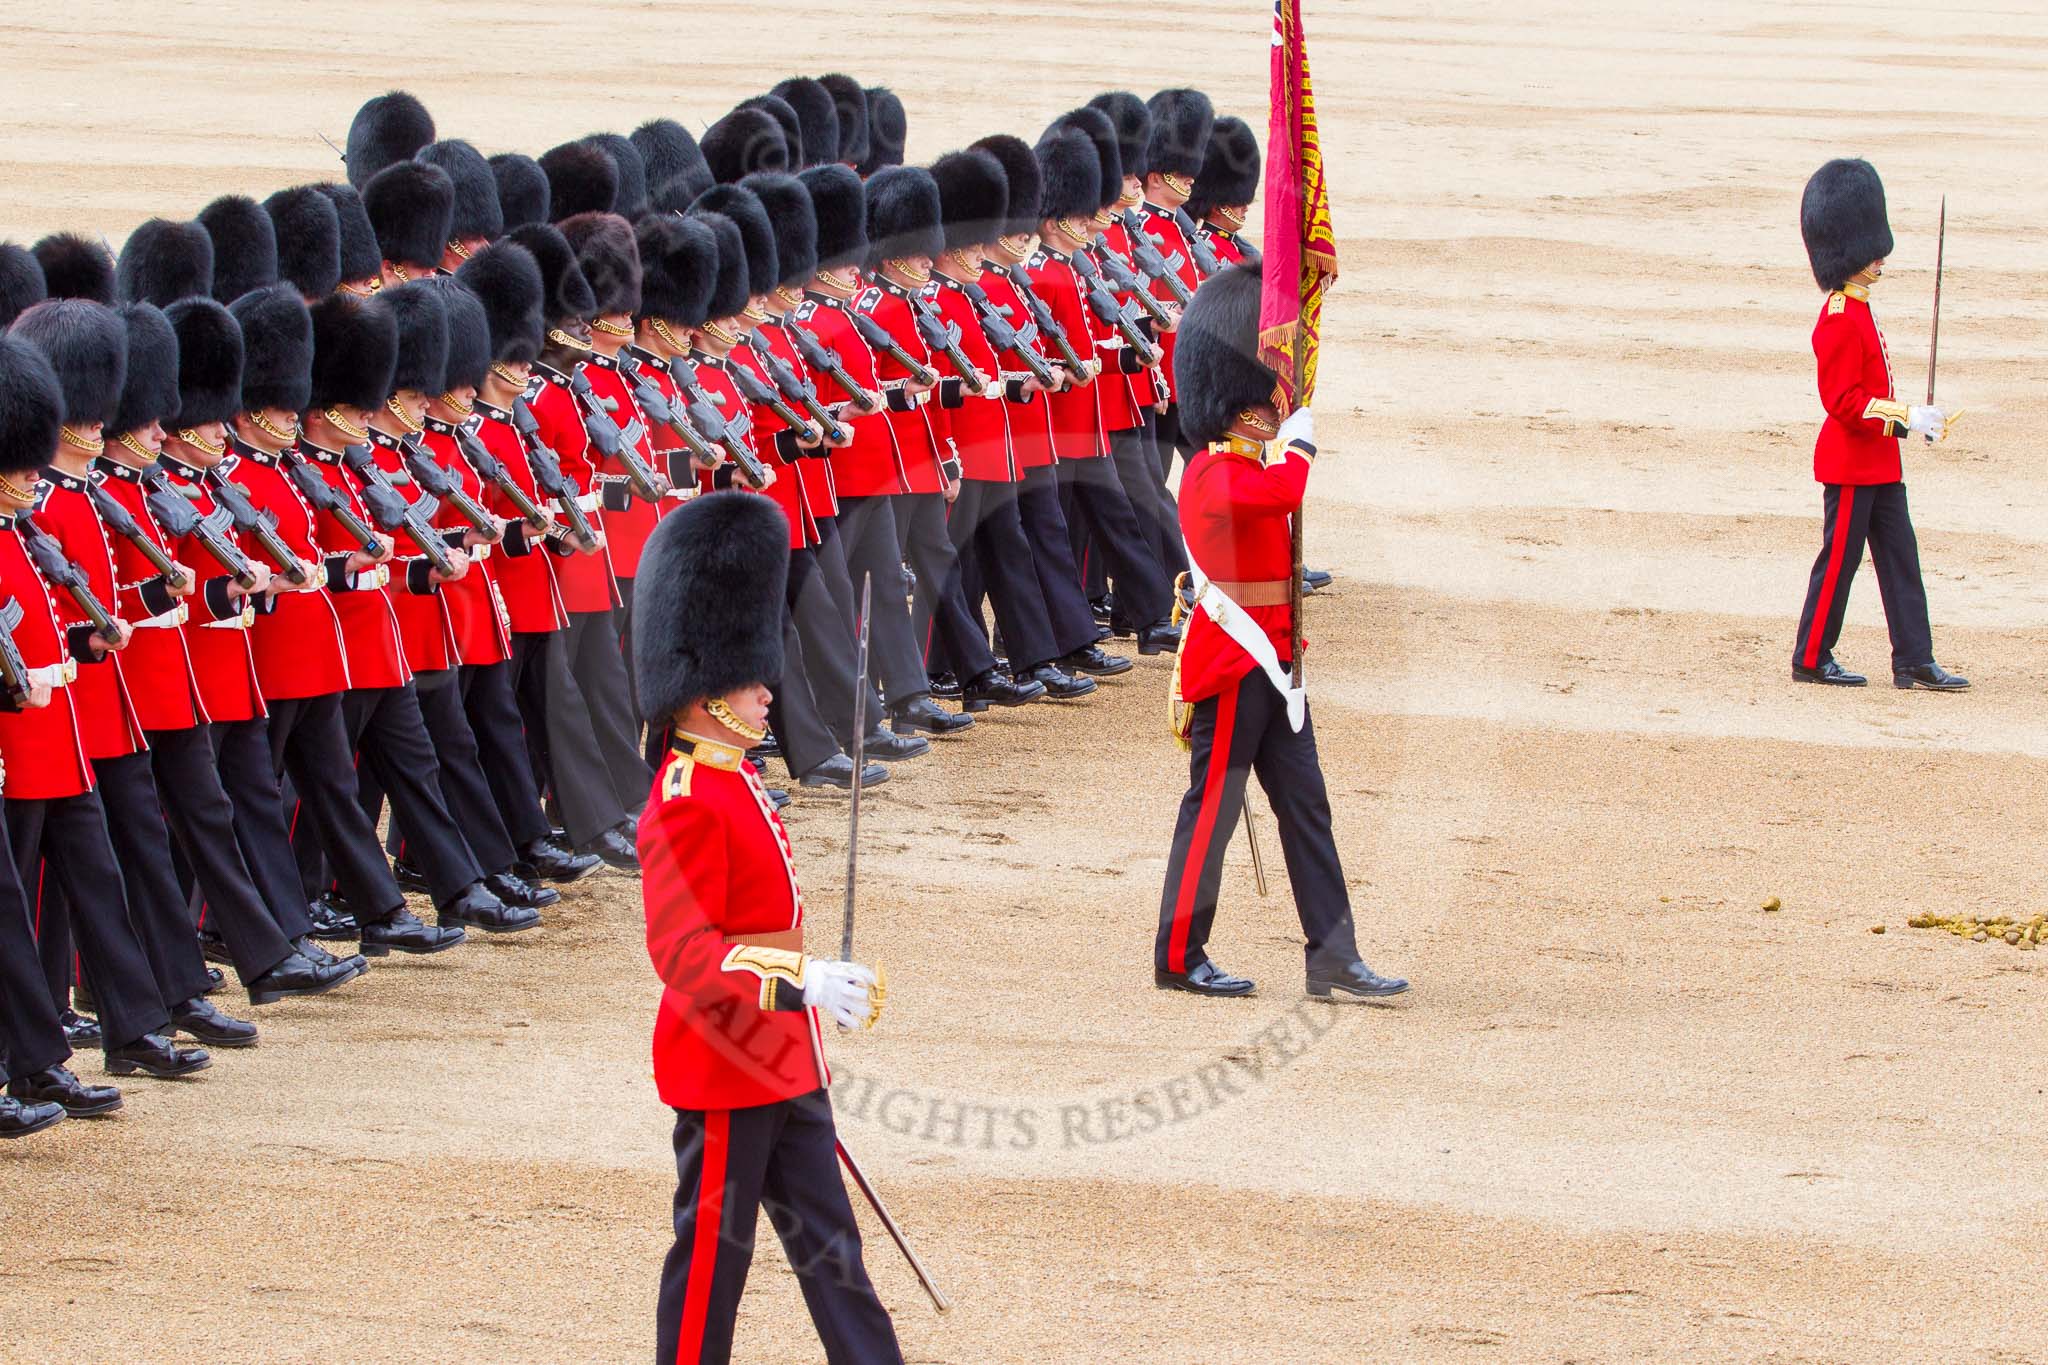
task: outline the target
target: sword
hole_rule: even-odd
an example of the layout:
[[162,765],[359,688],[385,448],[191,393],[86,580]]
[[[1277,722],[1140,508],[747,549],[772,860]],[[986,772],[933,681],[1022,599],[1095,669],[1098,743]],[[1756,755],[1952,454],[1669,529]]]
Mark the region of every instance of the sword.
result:
[[[1945,249],[1945,194],[1942,198],[1938,233],[1936,278],[1934,283],[1933,306],[1928,367],[1926,404],[1930,407],[1934,405],[1943,264]],[[1923,437],[1930,445],[1936,439],[1931,433]]]
[[1264,899],[1269,893],[1264,861],[1254,822],[1254,812],[1247,793],[1243,798],[1242,815],[1246,837],[1250,852],[1257,892]]
[[858,636],[858,660],[854,706],[853,772],[851,790],[850,822],[841,937],[841,960],[851,962],[853,958],[859,820],[864,759],[866,698],[868,688],[872,574],[867,572],[863,577]]

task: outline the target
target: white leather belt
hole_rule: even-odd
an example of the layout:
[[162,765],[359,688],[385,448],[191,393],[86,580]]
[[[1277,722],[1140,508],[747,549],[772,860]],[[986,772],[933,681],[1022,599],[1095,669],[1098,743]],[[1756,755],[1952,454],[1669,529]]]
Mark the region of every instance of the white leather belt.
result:
[[245,604],[239,616],[203,623],[202,628],[216,629],[248,630],[253,623],[256,613],[254,607],[247,604],[245,599]]
[[360,591],[372,590],[386,586],[390,576],[388,566],[380,563],[368,569],[350,575],[350,583],[353,588]]
[[574,501],[578,508],[586,512],[595,512],[601,510],[601,496],[595,492],[579,495]]
[[180,626],[188,619],[189,611],[185,602],[181,601],[168,610],[146,619],[129,623],[136,629],[161,628]]
[[59,663],[26,670],[26,681],[32,686],[46,686],[56,691],[65,688],[76,679],[77,665],[75,661],[67,659]]

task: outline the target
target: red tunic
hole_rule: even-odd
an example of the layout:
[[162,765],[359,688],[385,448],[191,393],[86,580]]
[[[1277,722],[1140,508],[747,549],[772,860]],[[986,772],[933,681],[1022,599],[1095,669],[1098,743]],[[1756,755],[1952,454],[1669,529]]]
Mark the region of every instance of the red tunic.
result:
[[[789,526],[789,548],[795,550],[818,544],[818,532],[803,493],[802,474],[798,471],[791,429],[768,406],[747,404],[727,371],[729,366],[742,365],[762,383],[773,385],[765,369],[746,347],[737,347],[724,360],[699,350],[693,350],[688,362],[694,367],[694,380],[729,422],[744,417],[753,423],[746,439],[760,461],[776,475],[764,493],[779,505]],[[745,487],[736,480],[731,487]]]
[[[1201,278],[1193,258],[1193,253],[1172,212],[1146,203],[1140,209],[1146,233],[1158,248],[1162,257],[1170,259],[1177,251],[1183,258],[1177,274],[1191,292],[1198,288]],[[1175,396],[1172,379],[1176,334],[1169,332],[1158,338],[1165,351],[1160,370],[1169,399]],[[1171,293],[1163,283],[1155,282],[1152,289],[1156,297],[1170,301]],[[1219,249],[1219,262],[1229,263]],[[1240,252],[1232,259],[1243,259]]]
[[1198,235],[1211,249],[1219,265],[1223,267],[1241,263],[1249,259],[1248,251],[1239,235],[1235,232],[1224,229],[1212,223],[1204,222],[1198,226]]
[[[1141,368],[1124,376],[1135,409],[1150,407],[1160,400],[1165,382],[1152,368]],[[1119,218],[1102,234],[1109,248],[1134,274],[1140,274],[1133,258],[1129,233],[1123,222]],[[1155,297],[1167,300],[1171,307],[1171,295],[1164,284],[1152,281],[1150,291]],[[1112,290],[1120,305],[1133,296],[1111,285]],[[1137,413],[1138,423],[1142,423],[1143,415],[1141,411]],[[1098,260],[1102,253],[1099,247],[1094,250]],[[1184,250],[1183,268],[1189,268],[1186,263]]]
[[1013,482],[1018,476],[1009,436],[1002,362],[984,332],[971,302],[959,283],[942,276],[936,278],[928,299],[943,321],[959,328],[959,349],[989,382],[985,396],[975,397],[950,371],[940,385],[938,405],[947,424],[947,432],[961,465],[962,478],[990,482]]
[[[85,753],[71,687],[53,687],[51,704],[42,708],[0,711],[0,755],[6,766],[5,793],[10,798],[37,800],[76,796],[92,789],[94,779]],[[22,607],[22,618],[12,637],[25,666],[32,670],[50,668],[83,655],[83,632],[67,632],[59,628],[58,604],[49,584],[33,565],[17,533],[12,516],[0,515],[0,591]],[[78,662],[77,673],[108,666],[104,663]]]
[[[1078,282],[1067,257],[1041,245],[1028,266],[1033,291],[1045,302],[1055,322],[1063,328],[1075,352],[1084,360],[1098,358],[1097,335]],[[1100,395],[1103,383],[1093,382],[1048,396],[1052,449],[1057,460],[1101,457],[1108,451]]]
[[1888,351],[1863,289],[1853,293],[1838,291],[1827,295],[1811,338],[1817,360],[1819,396],[1828,415],[1818,435],[1814,455],[1814,478],[1823,484],[1878,485],[1902,480],[1900,437],[1906,433],[1908,406],[1896,400]]
[[[162,575],[133,543],[124,538],[114,540],[119,615],[137,629],[119,659],[126,678],[134,679],[129,694],[145,731],[178,731],[209,720],[181,622],[205,610],[206,589],[197,581],[185,599],[172,599]],[[144,534],[174,560],[185,565],[195,580],[204,580],[206,559],[197,565],[180,557],[178,548],[170,545],[147,502],[139,471],[111,460],[100,460],[94,481],[127,510]],[[225,577],[214,601],[240,619],[240,607],[225,597]]]
[[[1051,433],[1051,401],[1041,401],[1038,394],[1007,393],[1006,414],[1011,448],[1019,479],[1025,470],[1051,465],[1055,462]],[[1035,321],[1008,272],[991,265],[983,273],[979,281],[994,308],[1018,331]],[[1043,356],[1050,356],[1054,349],[1044,337],[1032,341],[1032,350]],[[1015,364],[1015,357],[1005,357]]]
[[[624,464],[613,458],[599,456],[598,487],[601,493],[598,522],[605,535],[614,573],[621,579],[634,578],[642,550],[662,514],[659,506],[630,493]],[[593,352],[581,368],[595,395],[618,405],[606,413],[624,431],[637,419],[643,431],[635,447],[644,463],[654,470],[663,467],[655,458],[651,424],[631,395],[630,389],[614,360]]]
[[728,963],[736,947],[727,937],[778,934],[802,928],[804,907],[786,831],[740,749],[681,738],[655,780],[638,836],[649,956],[664,985],[653,1037],[654,1072],[662,1101],[674,1108],[703,1110],[751,1107],[802,1096],[826,1083],[815,1062],[815,1013],[807,1008],[764,1008],[764,999],[787,995],[762,971]]
[[[293,591],[288,586],[274,594],[274,609],[259,616],[251,634],[256,666],[264,698],[274,700],[320,696],[347,690],[352,684],[341,622],[328,586],[339,566],[326,563],[315,537],[313,513],[274,457],[236,442],[235,452],[208,474],[215,483],[230,482],[241,487],[258,510],[273,513],[280,539],[310,570],[308,586]],[[240,534],[241,549],[253,560],[278,568],[248,534]]]
[[[558,456],[565,477],[576,487],[593,524],[598,525],[595,471],[589,463],[589,439],[575,400],[568,388],[568,377],[548,366],[536,363],[533,369],[539,383],[528,390],[527,402],[538,424],[538,437]],[[604,550],[596,554],[573,553],[558,557],[554,565],[557,583],[566,611],[577,613],[609,612],[620,601],[615,588],[608,540]]]
[[[818,518],[837,516],[837,498],[827,452],[822,445],[818,450],[800,457],[799,468],[806,507],[813,524]],[[789,335],[781,323],[772,321],[757,328],[754,334],[755,345],[769,348],[803,382],[817,384]]]
[[[492,546],[490,555],[472,561],[469,571],[460,580],[442,585],[438,595],[454,642],[456,663],[481,667],[509,659],[509,631],[504,604],[489,568],[508,556],[507,543],[524,537],[515,512],[513,525],[502,542]],[[453,427],[430,418],[420,439],[437,464],[468,496],[488,509],[487,490],[479,474],[459,455]],[[452,507],[442,506],[435,524],[449,531],[473,530],[471,523]],[[408,658],[416,672],[431,669],[416,653],[408,630]],[[401,626],[408,624],[401,609]]]
[[[85,480],[51,468],[38,488],[33,521],[62,547],[67,560],[84,571],[91,593],[108,612],[120,618],[113,548],[102,522],[91,506]],[[71,693],[87,758],[97,761],[124,757],[147,747],[139,715],[129,693],[121,651],[110,651],[102,663],[81,669]],[[69,593],[60,589],[51,599],[57,604],[59,622],[67,631],[91,627]]]
[[[508,619],[508,629],[515,633],[547,633],[564,628],[568,620],[557,581],[559,557],[537,544],[529,553],[494,555],[487,563]],[[539,508],[560,515],[555,500],[540,493],[524,448],[509,413],[478,401],[478,439],[503,466],[508,476]],[[510,498],[494,485],[483,500],[486,507],[499,515],[516,518],[523,515]]]
[[[951,454],[945,447],[946,423],[935,404],[936,390],[917,395],[900,386],[887,390],[886,415],[894,435],[907,493],[938,493],[944,491],[940,463]],[[893,283],[879,281],[861,294],[854,310],[880,324],[912,359],[941,375],[947,373],[947,363],[933,355],[916,328],[908,292]],[[877,352],[874,357],[878,380],[885,386],[909,376],[908,368],[889,355]]]
[[[370,577],[355,579],[342,568],[349,556],[361,548],[360,542],[346,533],[331,513],[317,513],[315,535],[323,562],[329,565],[328,586],[342,630],[351,688],[388,688],[401,686],[413,677],[391,591],[400,590],[418,553],[401,532],[396,535],[394,554],[385,562],[390,581],[381,587]],[[339,454],[302,442],[297,453],[331,486],[345,496],[357,516],[370,522],[359,493],[363,481],[341,465]],[[373,445],[380,461],[387,456],[395,466],[396,454]],[[263,631],[259,628],[259,658]]]
[[[274,598],[266,593],[256,600],[230,596],[228,567],[206,550],[196,535],[174,541],[174,558],[193,569],[201,586],[188,600],[190,612],[182,630],[208,720],[217,723],[243,722],[267,715],[254,655],[251,629],[258,614],[274,611]],[[203,473],[164,454],[158,459],[167,489],[191,502],[196,513],[207,517],[217,510]],[[251,561],[268,565],[268,560],[255,554]]]
[[[838,498],[878,496],[906,492],[909,486],[888,411],[859,415],[849,407],[842,418],[853,430],[853,443],[827,457]],[[812,292],[797,310],[795,319],[815,335],[821,344],[837,352],[849,378],[872,393],[880,390],[876,356],[854,329],[846,302]],[[825,375],[815,376],[823,400],[828,403],[849,401],[851,396]]]
[[[1291,446],[1266,465],[1227,449],[1214,447],[1195,452],[1183,475],[1178,495],[1180,522],[1192,561],[1211,579],[1228,582],[1286,582],[1293,571],[1291,517],[1303,501],[1311,460]],[[1200,608],[1190,618],[1180,656],[1181,696],[1189,702],[1220,694],[1258,664]],[[1291,610],[1286,604],[1243,608],[1273,642],[1281,663],[1291,663]]]

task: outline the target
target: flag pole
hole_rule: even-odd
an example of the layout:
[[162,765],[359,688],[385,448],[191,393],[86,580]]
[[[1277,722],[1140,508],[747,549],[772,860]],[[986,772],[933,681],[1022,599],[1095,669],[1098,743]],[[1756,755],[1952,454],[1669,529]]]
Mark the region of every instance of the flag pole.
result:
[[[1303,653],[1304,639],[1303,624],[1305,557],[1304,517],[1306,494],[1304,489],[1303,503],[1297,506],[1291,519],[1292,575],[1290,585],[1290,639],[1292,684],[1298,689],[1303,684]],[[1302,389],[1304,366],[1301,344],[1298,337],[1292,353],[1292,393],[1298,403]]]

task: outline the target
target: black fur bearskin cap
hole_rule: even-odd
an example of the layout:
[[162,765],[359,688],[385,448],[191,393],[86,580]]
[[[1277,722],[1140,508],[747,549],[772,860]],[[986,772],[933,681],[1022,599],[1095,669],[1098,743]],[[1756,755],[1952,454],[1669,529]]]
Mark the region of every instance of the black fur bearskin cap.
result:
[[709,307],[718,277],[719,256],[716,236],[709,224],[698,219],[670,213],[656,213],[643,218],[634,228],[643,268],[641,314],[684,329],[697,327],[709,318]]
[[1215,121],[1202,164],[1185,207],[1190,216],[1199,221],[1216,209],[1248,206],[1257,198],[1261,184],[1262,156],[1256,136],[1245,120],[1226,116]]
[[1152,129],[1151,113],[1145,101],[1130,91],[1111,91],[1098,95],[1089,101],[1089,107],[1100,110],[1108,117],[1116,136],[1122,173],[1129,175],[1141,175],[1145,163],[1147,143]]
[[275,229],[268,213],[254,199],[240,195],[226,195],[215,200],[200,211],[197,218],[209,234],[213,247],[212,292],[217,301],[230,304],[243,294],[278,283],[279,257]]
[[777,253],[777,285],[797,288],[815,276],[818,266],[818,227],[810,193],[801,179],[794,175],[764,173],[746,177],[740,185],[754,193],[767,214]]
[[1007,210],[1001,235],[1029,235],[1037,232],[1042,216],[1043,176],[1038,159],[1032,148],[1021,139],[1009,134],[997,134],[978,140],[970,149],[988,153],[996,159],[1004,172],[1007,192]]
[[[478,297],[488,326],[488,342],[492,360],[513,364],[531,362],[539,355],[545,330],[542,308],[544,287],[541,270],[531,251],[514,240],[501,240],[475,255],[458,269],[455,277]],[[527,225],[522,232],[546,225]]]
[[548,181],[550,221],[557,223],[583,212],[612,212],[619,195],[620,172],[616,160],[601,146],[584,139],[559,145],[542,154],[538,162]]
[[597,300],[590,284],[577,263],[576,254],[558,229],[548,224],[527,224],[508,233],[508,237],[529,251],[538,267],[542,283],[541,313],[544,329],[566,320],[587,320],[597,315]]
[[383,260],[374,227],[371,223],[360,193],[352,186],[330,181],[316,186],[335,208],[339,231],[340,255],[340,280],[345,283],[354,283],[379,277]]
[[439,295],[445,311],[448,340],[448,354],[444,377],[444,392],[452,393],[461,389],[481,387],[492,359],[489,323],[481,299],[455,276],[438,275],[422,282]]
[[749,281],[744,242],[739,226],[726,215],[694,209],[687,217],[706,228],[712,235],[716,250],[716,268],[710,296],[706,304],[706,319],[719,320],[738,316],[747,306],[749,299]]
[[1814,276],[1821,289],[1833,292],[1870,264],[1891,254],[1896,243],[1889,227],[1884,187],[1873,165],[1862,159],[1838,158],[1825,163],[1808,181],[1802,196],[1800,226]]
[[777,95],[763,94],[750,97],[740,102],[735,108],[751,109],[766,113],[774,119],[782,135],[786,170],[800,170],[804,164],[801,121],[794,107]]
[[812,197],[817,234],[818,268],[821,272],[865,263],[868,250],[865,189],[857,173],[849,167],[833,165],[806,169],[799,178]]
[[47,296],[40,265],[31,251],[12,242],[0,242],[0,330],[4,330],[20,313]]
[[65,423],[78,427],[114,421],[126,375],[126,329],[119,316],[105,305],[83,299],[53,298],[28,308],[11,327],[8,335],[27,341],[41,351],[59,380]]
[[42,270],[47,298],[74,298],[110,306],[115,300],[115,262],[107,247],[99,241],[72,233],[60,233],[42,238],[31,249]]
[[447,311],[437,290],[426,280],[417,280],[381,290],[368,303],[390,309],[397,321],[397,356],[389,393],[409,390],[433,397],[446,392],[449,345]]
[[820,77],[819,81],[833,97],[838,120],[839,142],[836,160],[850,168],[857,168],[868,157],[870,146],[869,119],[867,92],[861,84],[849,75],[834,73]]
[[800,130],[801,161],[804,166],[827,164],[837,160],[840,137],[838,106],[832,92],[818,80],[806,77],[792,77],[777,84],[770,93],[786,102],[796,114]]
[[373,177],[388,166],[409,160],[422,148],[436,140],[435,124],[429,112],[417,98],[404,91],[394,90],[366,101],[354,115],[346,141],[345,162],[348,183],[361,191]]
[[1158,91],[1148,103],[1153,120],[1142,165],[1133,169],[1139,174],[1170,174],[1191,178],[1200,173],[1214,119],[1213,107],[1208,96],[1194,89],[1177,88]]
[[873,176],[880,169],[904,163],[907,140],[907,116],[901,99],[887,88],[877,86],[866,90],[868,117],[868,154],[860,163],[858,168],[863,177]]
[[765,206],[752,190],[736,184],[715,186],[692,204],[692,210],[722,214],[734,222],[741,233],[749,296],[767,295],[781,282],[780,261],[772,223]]
[[213,241],[203,224],[155,218],[140,224],[124,243],[116,263],[117,289],[123,300],[149,302],[166,308],[183,297],[211,296],[214,266]]
[[340,219],[333,201],[316,186],[308,185],[281,190],[271,195],[263,205],[272,222],[277,245],[279,278],[295,287],[305,299],[316,300],[335,292],[342,280]]
[[666,213],[679,213],[715,182],[695,137],[684,126],[672,119],[660,118],[644,123],[630,137],[645,166],[649,207],[653,210]]
[[499,153],[488,159],[496,183],[504,229],[508,231],[527,224],[549,222],[550,184],[547,174],[535,159],[520,153]]
[[1116,130],[1107,114],[1097,108],[1083,107],[1063,114],[1057,122],[1083,132],[1089,139],[1097,156],[1099,181],[1098,202],[1090,211],[1113,204],[1122,196],[1124,167],[1118,145]]
[[930,172],[918,167],[897,166],[881,168],[865,184],[869,243],[868,261],[870,268],[886,261],[919,256],[937,258],[944,250],[939,189]]
[[944,244],[949,250],[991,243],[1005,232],[1008,210],[1008,187],[1002,164],[989,151],[965,150],[946,154],[934,162],[929,172],[938,189]]
[[405,161],[376,172],[362,191],[363,204],[374,230],[382,259],[397,265],[432,269],[439,266],[451,234],[455,203],[455,184],[449,174],[438,166],[419,161]]
[[1183,434],[1199,447],[1221,439],[1241,411],[1271,400],[1278,375],[1258,359],[1258,329],[1262,278],[1258,264],[1234,265],[1203,283],[1186,309],[1178,330],[1174,365]]
[[1088,220],[1101,205],[1101,163],[1093,142],[1082,129],[1056,123],[1043,134],[1035,149],[1042,175],[1041,221],[1064,219]]
[[382,408],[397,386],[393,382],[399,347],[397,319],[390,307],[344,293],[334,293],[311,306],[313,348],[308,410],[349,407],[374,411]]
[[0,334],[0,473],[12,475],[42,468],[51,458],[59,438],[59,427],[64,419],[63,402],[59,381],[40,351],[22,338]]
[[418,152],[415,160],[439,167],[448,174],[454,189],[453,211],[448,238],[456,241],[495,240],[504,230],[504,216],[499,197],[497,180],[490,164],[474,146],[463,140],[446,140],[429,144]]
[[664,725],[686,706],[751,685],[778,683],[783,669],[782,602],[788,570],[788,523],[774,500],[734,489],[694,498],[660,520],[643,550],[635,607],[634,669],[641,712],[651,724]]
[[632,224],[620,215],[589,213],[575,216],[559,224],[563,237],[577,254],[577,264],[595,296],[595,315],[636,314],[641,308],[642,269]]
[[242,333],[243,355],[239,402],[234,412],[253,412],[271,408],[300,414],[308,409],[311,387],[312,331],[309,310],[293,288],[285,285],[273,285],[245,293],[228,306]]
[[761,108],[740,106],[732,110],[708,128],[698,143],[715,181],[722,183],[734,182],[749,174],[764,171],[789,171],[793,160],[782,127],[773,115]]
[[192,295],[171,304],[164,311],[178,339],[178,391],[177,422],[180,429],[196,428],[215,422],[226,422],[242,409],[241,390],[245,358],[244,340],[239,324],[226,308],[204,295]]
[[615,133],[594,133],[583,140],[599,147],[611,157],[618,172],[618,187],[611,211],[631,221],[645,213],[649,206],[649,188],[645,163],[638,149],[628,137]]
[[179,345],[175,330],[163,311],[148,303],[123,303],[116,311],[124,327],[126,340],[126,376],[113,419],[104,430],[109,439],[146,428],[159,420],[169,428],[179,413]]

